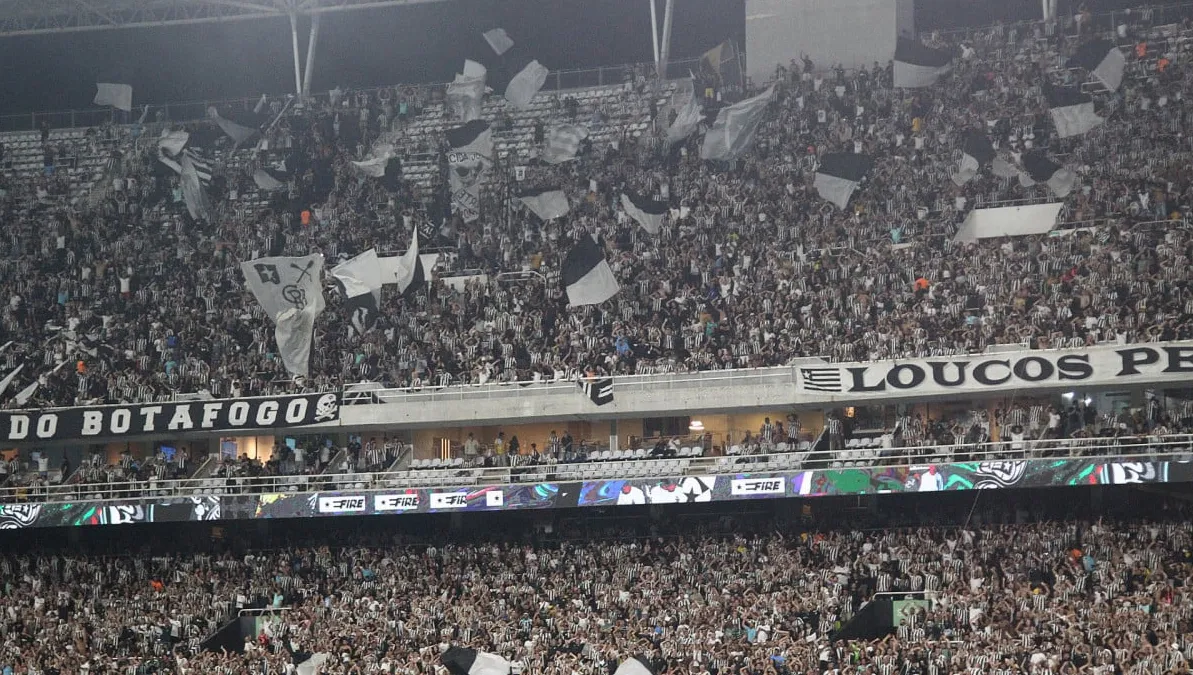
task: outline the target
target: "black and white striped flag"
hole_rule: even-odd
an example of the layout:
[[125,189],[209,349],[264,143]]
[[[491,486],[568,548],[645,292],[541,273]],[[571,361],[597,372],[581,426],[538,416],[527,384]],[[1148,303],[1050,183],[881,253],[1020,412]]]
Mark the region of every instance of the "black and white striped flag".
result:
[[583,380],[579,383],[580,387],[584,393],[592,402],[598,406],[603,406],[614,401],[614,379],[606,377],[605,378],[588,378]]
[[840,369],[829,367],[827,368],[800,368],[800,374],[804,389],[809,391],[832,392],[841,392],[843,387]]

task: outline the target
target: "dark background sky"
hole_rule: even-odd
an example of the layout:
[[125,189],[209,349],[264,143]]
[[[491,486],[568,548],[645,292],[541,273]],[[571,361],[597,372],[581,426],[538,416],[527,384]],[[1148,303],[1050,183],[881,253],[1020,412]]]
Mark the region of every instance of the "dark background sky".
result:
[[[312,87],[317,91],[343,86],[449,81],[461,67],[468,43],[476,41],[481,31],[501,25],[551,71],[653,60],[647,0],[453,0],[443,3],[329,14],[323,18]],[[0,110],[0,114],[90,108],[97,80],[133,84],[135,104],[293,93],[294,82],[289,23],[283,19],[233,23],[0,39]],[[679,57],[696,55],[729,37],[744,42],[744,0],[678,0],[671,52]],[[300,47],[305,51],[308,23],[300,24]],[[663,0],[658,1],[661,25]]]
[[[501,25],[551,71],[653,60],[648,0],[453,0],[443,3],[332,14],[324,17],[313,83],[315,92],[342,86],[449,81],[481,31]],[[280,20],[0,39],[0,114],[92,108],[95,81],[133,84],[135,104],[249,97],[293,92],[293,69],[288,22]],[[744,45],[745,0],[677,0],[671,54],[676,58],[696,56],[729,36]],[[920,31],[939,26],[988,25],[994,21],[1036,18],[1040,10],[1040,0],[915,0]],[[1138,0],[1085,0],[1095,12],[1135,4]],[[1083,0],[1061,0],[1061,13],[1074,12]],[[305,51],[307,24],[300,26],[300,44]],[[664,0],[657,0],[661,16]]]

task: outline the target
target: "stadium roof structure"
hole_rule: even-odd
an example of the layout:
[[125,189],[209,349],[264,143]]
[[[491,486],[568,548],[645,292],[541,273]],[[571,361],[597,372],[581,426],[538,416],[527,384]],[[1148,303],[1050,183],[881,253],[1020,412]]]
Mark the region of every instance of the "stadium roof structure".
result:
[[327,13],[441,2],[449,0],[0,0],[0,37],[69,33],[134,28],[149,28],[169,26],[322,15]]

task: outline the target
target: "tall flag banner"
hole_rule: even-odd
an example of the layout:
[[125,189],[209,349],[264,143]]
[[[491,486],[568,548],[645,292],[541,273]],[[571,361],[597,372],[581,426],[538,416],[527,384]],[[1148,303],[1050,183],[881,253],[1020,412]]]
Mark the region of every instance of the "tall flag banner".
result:
[[989,165],[994,161],[996,153],[990,140],[984,133],[974,130],[970,130],[965,133],[963,141],[963,155],[958,172],[953,177],[953,182],[959,186],[971,181],[983,167]]
[[628,215],[652,235],[657,235],[662,225],[664,217],[668,210],[668,204],[654,200],[632,192],[623,192],[620,197],[621,205]]
[[370,249],[331,269],[331,275],[346,298],[345,306],[350,313],[350,323],[354,331],[359,335],[363,335],[373,328],[378,317],[380,301],[380,291],[383,283],[381,266],[375,249]]
[[306,377],[309,372],[309,360],[313,339],[314,321],[325,308],[322,281],[324,262],[322,253],[299,257],[266,257],[244,262],[241,266],[247,286],[275,326],[275,339],[285,368],[291,375]]
[[730,40],[726,40],[702,55],[699,66],[702,81],[706,83],[713,83],[719,87],[742,87],[742,74],[737,50],[734,43]]
[[234,141],[236,145],[242,145],[256,136],[259,132],[259,128],[251,123],[241,123],[248,120],[236,121],[223,117],[213,105],[208,111],[209,115],[226,135]]
[[605,258],[602,248],[592,236],[583,235],[566,256],[562,269],[562,278],[570,304],[574,306],[591,305],[599,305],[616,295],[621,290],[612,270]]
[[[185,203],[192,219],[197,220],[210,221],[211,217],[210,200],[204,188],[204,184],[198,170],[198,165],[191,154],[184,151],[181,156],[180,167],[180,180]],[[208,174],[208,182],[210,179],[210,174]]]
[[774,96],[775,89],[773,85],[761,94],[721,109],[718,114],[715,122],[706,134],[701,150],[701,158],[705,160],[732,161],[744,154],[752,144],[758,129],[762,122],[766,108]]
[[613,675],[656,675],[655,671],[646,657],[639,655],[630,658],[622,662]]
[[558,189],[540,188],[521,191],[518,196],[519,200],[529,208],[536,216],[545,221],[564,216],[569,212],[570,208],[569,202],[565,192]]
[[447,108],[450,118],[462,122],[468,122],[481,118],[487,71],[482,64],[466,59],[463,73],[456,74],[454,81],[448,85],[446,96]]
[[556,125],[547,132],[540,158],[544,161],[551,164],[557,164],[575,159],[581,144],[589,135],[588,127],[577,125]]
[[1118,46],[1107,40],[1097,39],[1086,43],[1080,46],[1068,62],[1068,67],[1077,67],[1085,69],[1104,86],[1111,91],[1117,91],[1121,84],[1126,66],[1126,57]]
[[579,385],[584,394],[597,406],[603,406],[613,402],[614,398],[614,378],[606,377],[604,378],[585,378],[580,381]]
[[951,50],[930,48],[915,40],[899,37],[897,41],[893,67],[893,85],[898,88],[920,88],[932,86],[945,74],[951,70],[953,55]]
[[1043,151],[1032,151],[1023,154],[1022,159],[1024,174],[1021,180],[1027,187],[1037,182],[1047,184],[1051,192],[1059,198],[1065,198],[1072,190],[1076,184],[1077,178],[1074,171],[1053,161],[1046,156]]
[[110,106],[129,113],[132,108],[133,89],[131,85],[110,83],[96,83],[97,92],[93,100],[94,105]]
[[374,157],[360,161],[350,161],[354,169],[368,177],[379,178],[385,176],[391,157],[384,156]]
[[1059,137],[1066,138],[1083,134],[1102,124],[1105,120],[1097,114],[1091,97],[1082,93],[1077,87],[1049,87],[1046,92],[1051,115]]
[[447,131],[446,136],[450,149],[448,154],[449,174],[449,185],[451,192],[451,204],[453,211],[467,223],[479,219],[480,199],[480,187],[492,162],[493,150],[492,132],[488,124],[481,120],[475,120]]
[[510,675],[511,669],[510,662],[498,655],[466,648],[452,646],[440,655],[440,660],[452,675]]
[[502,56],[514,46],[514,41],[509,37],[504,28],[498,27],[483,33],[483,37],[493,50],[497,56]]
[[863,179],[873,167],[874,163],[873,159],[866,155],[850,153],[829,153],[822,157],[813,185],[822,198],[834,204],[844,211],[849,201]]

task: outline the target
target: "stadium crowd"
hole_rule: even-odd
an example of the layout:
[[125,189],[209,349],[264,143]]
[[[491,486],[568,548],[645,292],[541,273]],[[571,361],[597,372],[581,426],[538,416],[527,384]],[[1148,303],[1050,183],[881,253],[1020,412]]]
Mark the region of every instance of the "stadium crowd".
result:
[[[964,526],[819,531],[796,523],[764,528],[739,518],[692,520],[653,535],[635,536],[635,526],[622,523],[608,539],[563,540],[526,534],[509,540],[411,542],[396,535],[340,536],[341,547],[314,546],[252,551],[107,558],[68,554],[10,554],[0,559],[5,609],[0,620],[0,668],[15,673],[214,673],[287,672],[312,653],[329,653],[323,673],[436,673],[440,648],[452,643],[502,655],[521,673],[610,675],[622,659],[643,653],[666,673],[970,673],[976,675],[1072,673],[1183,673],[1193,655],[1193,525],[1181,507],[1170,506],[1148,520],[1045,521],[968,523]],[[912,609],[893,635],[839,641],[837,634],[874,593],[909,593],[932,601]],[[274,607],[239,649],[200,649],[204,638],[240,609]]]
[[[243,285],[238,262],[269,253],[324,252],[330,263],[374,246],[385,252],[404,248],[417,224],[438,219],[444,191],[442,89],[409,87],[342,93],[310,105],[282,105],[260,154],[214,142],[213,223],[191,222],[174,175],[158,163],[154,138],[167,122],[106,128],[88,137],[110,160],[101,187],[69,204],[53,195],[70,192],[62,170],[3,176],[0,215],[8,226],[0,244],[0,286],[11,298],[0,319],[0,337],[13,341],[0,355],[6,373],[26,363],[4,395],[10,398],[37,380],[24,405],[149,400],[202,390],[221,397],[376,380],[391,386],[422,386],[567,377],[585,370],[622,374],[777,365],[799,356],[860,360],[978,351],[994,343],[1047,347],[1183,339],[1192,336],[1187,217],[1193,139],[1183,98],[1193,93],[1185,26],[1128,26],[1128,75],[1118,92],[1095,94],[1105,124],[1079,138],[1055,139],[1042,93],[1042,82],[1078,83],[1086,76],[1063,67],[1078,42],[1063,29],[997,28],[966,35],[949,79],[927,90],[893,90],[890,65],[850,72],[807,62],[778,71],[778,94],[749,154],[729,166],[699,160],[699,133],[669,153],[662,139],[674,111],[643,77],[629,77],[617,100],[594,103],[559,93],[545,124],[573,120],[613,130],[613,142],[589,143],[576,161],[550,167],[516,155],[498,159],[475,223],[453,218],[440,232],[440,276],[466,271],[488,275],[465,285],[435,284],[405,300],[387,292],[378,329],[358,338],[335,297],[318,325],[310,378],[296,384],[274,353],[272,326]],[[1042,200],[1046,190],[984,173],[961,188],[953,183],[963,131],[984,128],[1004,155],[1037,147],[1078,170],[1079,186],[1066,200],[1064,235],[954,243],[952,236],[968,208],[1011,200]],[[558,268],[572,241],[586,233],[601,233],[622,292],[601,307],[567,307]],[[875,169],[844,213],[819,198],[810,185],[819,155],[844,149],[876,157]],[[351,168],[378,140],[394,144],[405,160],[428,154],[441,164],[431,182],[367,180]],[[544,224],[508,198],[526,185],[561,185],[571,200],[570,214]],[[624,188],[659,197],[674,209],[658,236],[648,236],[618,210]],[[261,208],[252,178],[254,168],[282,163],[293,178]],[[490,105],[498,135],[519,113]],[[713,95],[727,102],[748,94],[728,88]],[[193,134],[213,133],[211,122],[187,125]]]

